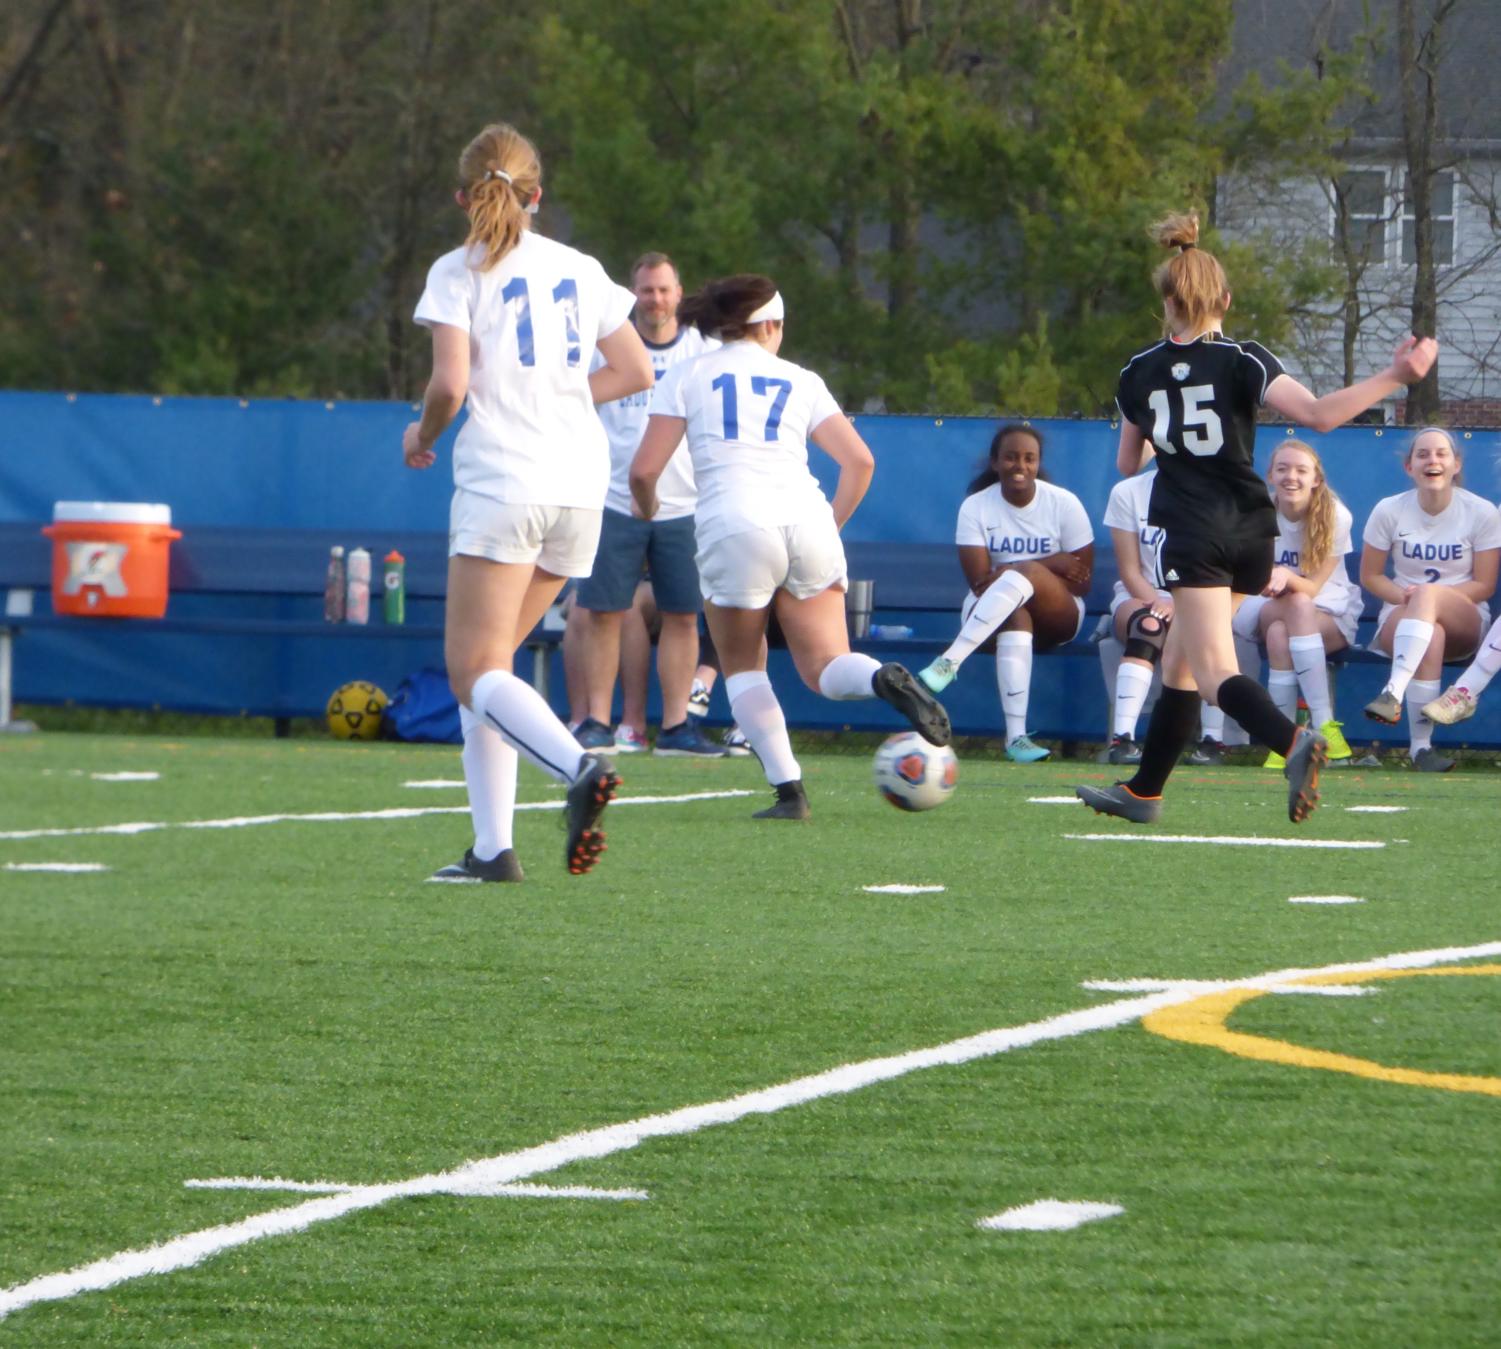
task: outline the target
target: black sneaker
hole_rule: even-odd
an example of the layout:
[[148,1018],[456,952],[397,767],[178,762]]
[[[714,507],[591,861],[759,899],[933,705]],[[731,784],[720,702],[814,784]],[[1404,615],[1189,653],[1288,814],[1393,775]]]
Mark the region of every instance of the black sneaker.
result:
[[1284,774],[1289,784],[1288,807],[1290,821],[1300,823],[1308,818],[1321,798],[1318,788],[1320,771],[1328,762],[1328,743],[1322,735],[1302,726],[1286,756]]
[[586,750],[613,749],[616,742],[616,736],[609,726],[591,717],[586,717],[575,730],[574,735],[581,748]]
[[1206,736],[1194,748],[1187,757],[1187,764],[1198,766],[1223,765],[1225,761],[1226,747],[1222,742]]
[[801,779],[775,785],[777,800],[773,806],[753,814],[752,818],[763,819],[808,820],[812,814]]
[[1106,761],[1112,765],[1135,765],[1141,763],[1142,749],[1131,736],[1112,736]]
[[524,872],[513,849],[505,849],[494,858],[484,862],[476,858],[472,849],[468,849],[461,861],[442,868],[427,879],[431,882],[450,883],[519,882],[524,879]]
[[1420,750],[1411,757],[1412,766],[1419,771],[1441,773],[1451,771],[1455,766],[1457,761],[1440,754],[1430,746]]
[[951,737],[950,719],[946,711],[929,690],[899,663],[886,663],[874,674],[872,687],[875,694],[903,715],[917,733],[930,743],[940,746],[947,745]]
[[591,870],[605,848],[605,833],[595,827],[605,808],[614,797],[621,781],[610,760],[601,755],[585,754],[579,772],[566,794],[564,816],[567,833],[565,864],[570,874],[581,875]]
[[1107,788],[1080,786],[1075,789],[1076,796],[1097,813],[1114,816],[1136,823],[1155,823],[1160,817],[1162,805],[1161,797],[1142,797],[1135,794],[1121,781]]

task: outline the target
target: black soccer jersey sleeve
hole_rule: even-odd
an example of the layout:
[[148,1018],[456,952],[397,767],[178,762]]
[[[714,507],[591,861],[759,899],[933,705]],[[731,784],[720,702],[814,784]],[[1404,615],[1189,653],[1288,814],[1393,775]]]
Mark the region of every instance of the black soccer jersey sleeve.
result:
[[1241,356],[1236,365],[1237,375],[1241,385],[1242,394],[1251,406],[1259,407],[1264,404],[1267,389],[1273,380],[1285,372],[1279,359],[1262,345],[1253,341],[1245,341],[1238,344],[1241,349]]

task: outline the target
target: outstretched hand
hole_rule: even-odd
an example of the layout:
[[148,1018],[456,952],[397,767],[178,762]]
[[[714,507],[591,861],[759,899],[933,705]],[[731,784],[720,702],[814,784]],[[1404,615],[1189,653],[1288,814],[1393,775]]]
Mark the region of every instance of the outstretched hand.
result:
[[1422,379],[1432,367],[1437,357],[1438,347],[1436,340],[1430,337],[1419,338],[1415,336],[1408,336],[1397,348],[1394,354],[1392,368],[1396,377],[1406,384],[1412,384]]

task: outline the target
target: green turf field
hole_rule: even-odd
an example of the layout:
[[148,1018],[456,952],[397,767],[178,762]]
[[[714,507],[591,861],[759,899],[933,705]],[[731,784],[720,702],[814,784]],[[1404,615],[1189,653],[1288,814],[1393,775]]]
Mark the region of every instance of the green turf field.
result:
[[[590,877],[566,876],[556,809],[519,816],[522,887],[425,885],[470,839],[462,788],[405,785],[461,776],[454,749],[50,734],[0,742],[0,1344],[453,1344],[1480,1344],[1500,1337],[1501,976],[1494,838],[1501,774],[1337,773],[1309,825],[1287,824],[1281,778],[1253,769],[1180,770],[1161,826],[1144,830],[1047,802],[1108,769],[966,760],[955,800],[927,816],[901,816],[874,796],[865,756],[804,759],[815,818],[809,825],[751,822],[768,798],[755,761],[623,760],[626,798],[754,793],[611,807],[607,857]],[[1067,1231],[985,1230],[980,1221],[1045,1199],[1118,1205],[1122,1212]],[[1352,985],[1269,980],[1238,993],[1184,985],[1383,961]],[[190,1188],[185,1181],[256,1177],[331,1190]],[[562,792],[523,768],[522,801],[556,803]],[[1312,849],[1229,843],[1247,838],[1383,845]],[[14,870],[38,863],[99,864],[100,872]],[[867,893],[889,884],[943,886],[941,893]],[[1288,903],[1294,897],[1350,896],[1360,904]]]

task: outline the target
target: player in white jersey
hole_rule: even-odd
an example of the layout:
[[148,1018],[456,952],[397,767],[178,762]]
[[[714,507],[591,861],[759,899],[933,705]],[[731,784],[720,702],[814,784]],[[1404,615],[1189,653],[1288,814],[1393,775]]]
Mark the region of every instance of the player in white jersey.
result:
[[[1351,513],[1329,487],[1317,452],[1304,442],[1288,438],[1274,452],[1268,475],[1277,512],[1277,529],[1270,580],[1260,595],[1245,598],[1232,622],[1236,636],[1265,644],[1269,669],[1267,690],[1283,715],[1295,720],[1300,689],[1309,709],[1309,720],[1327,740],[1330,762],[1351,759],[1351,750],[1334,715],[1326,658],[1353,642],[1364,599],[1348,574],[1343,558],[1353,550]],[[1266,766],[1285,767],[1283,756],[1272,750]]]
[[[641,340],[628,320],[633,299],[589,256],[531,233],[530,218],[541,198],[541,164],[533,145],[508,124],[493,124],[476,136],[460,157],[457,202],[469,217],[466,243],[434,262],[414,317],[432,331],[433,368],[419,421],[407,427],[402,440],[406,465],[423,470],[435,463],[435,442],[466,404],[470,414],[455,441],[444,653],[451,685],[462,709],[463,759],[476,840],[462,860],[433,877],[447,881],[519,881],[523,876],[511,839],[518,753],[568,786],[566,865],[576,875],[591,869],[604,843],[597,821],[620,781],[608,759],[584,751],[537,690],[512,672],[514,653],[571,576],[586,575],[592,565],[609,471],[608,447],[593,405],[649,388],[653,373]],[[590,374],[596,348],[607,362]]]
[[1119,578],[1114,584],[1111,605],[1112,632],[1124,649],[1113,682],[1111,739],[1106,761],[1113,764],[1139,763],[1140,750],[1135,740],[1136,725],[1151,688],[1173,612],[1171,594],[1159,585],[1159,557],[1164,531],[1148,521],[1150,498],[1156,475],[1156,468],[1120,481],[1112,488],[1103,519],[1110,532]]
[[[695,521],[698,566],[709,629],[721,662],[733,715],[761,762],[778,800],[756,818],[807,819],[810,811],[784,717],[765,670],[767,619],[773,605],[799,673],[810,688],[831,699],[882,698],[907,718],[930,743],[946,744],[951,733],[946,712],[906,669],[850,651],[845,616],[846,562],[838,532],[862,499],[874,472],[873,456],[816,373],[779,358],[785,305],[769,277],[742,274],[713,282],[683,301],[678,318],[724,341],[721,348],[670,370],[654,391],[649,426],[630,472],[631,489],[642,516],[651,520],[658,509],[658,482],[685,432],[699,489]],[[809,440],[836,461],[841,472],[831,504],[807,467]]]
[[918,676],[932,690],[939,693],[955,679],[964,660],[996,631],[996,674],[1006,727],[1006,754],[1015,762],[1031,763],[1046,758],[1051,752],[1031,740],[1026,724],[1034,649],[1047,650],[1071,640],[1081,628],[1093,564],[1093,530],[1084,507],[1074,494],[1040,479],[1043,446],[1040,433],[1028,425],[1005,425],[994,435],[984,471],[973,481],[958,514],[956,537],[960,564],[971,591],[961,610],[961,629],[951,645]]
[[1443,661],[1463,659],[1474,653],[1490,621],[1488,601],[1494,592],[1501,567],[1501,516],[1488,501],[1455,485],[1463,460],[1451,435],[1439,427],[1420,429],[1406,454],[1405,466],[1415,489],[1379,501],[1366,523],[1360,573],[1362,587],[1383,601],[1374,646],[1393,657],[1392,672],[1384,689],[1364,710],[1369,718],[1394,726],[1400,720],[1406,695],[1412,763],[1424,771],[1447,771],[1455,762],[1432,750],[1433,721],[1426,708],[1438,698]]
[[[660,619],[656,664],[662,692],[662,719],[654,753],[665,756],[721,757],[725,749],[709,743],[688,716],[688,702],[699,657],[698,616],[701,604],[694,554],[693,515],[697,496],[690,454],[684,444],[671,458],[659,484],[660,514],[649,522],[633,514],[627,474],[647,424],[650,390],[599,407],[598,412],[609,438],[611,470],[598,549],[591,574],[580,583],[570,615],[564,657],[587,690],[587,709],[575,735],[586,748],[613,746],[626,753],[644,748],[646,686],[649,675],[650,640],[634,603],[642,574],[649,571],[651,600]],[[636,260],[631,273],[635,306],[632,319],[646,346],[657,381],[677,362],[694,359],[719,343],[676,321],[682,290],[675,264],[665,253],[648,252]],[[617,671],[625,693],[620,729],[612,734],[609,726]],[[647,655],[644,664],[625,658],[640,649]]]

